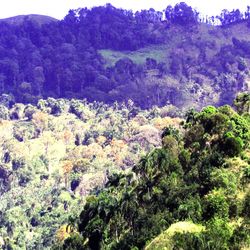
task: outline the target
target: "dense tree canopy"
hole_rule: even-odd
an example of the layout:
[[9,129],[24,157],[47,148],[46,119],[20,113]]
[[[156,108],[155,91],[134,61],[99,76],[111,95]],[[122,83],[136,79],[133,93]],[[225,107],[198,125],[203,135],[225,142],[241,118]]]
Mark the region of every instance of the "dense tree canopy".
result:
[[[12,94],[18,102],[35,103],[42,97],[49,97],[86,98],[91,101],[96,100],[109,103],[131,99],[138,105],[145,108],[155,105],[162,106],[169,102],[178,106],[188,106],[196,101],[200,107],[209,104],[218,104],[231,103],[236,92],[243,89],[250,55],[247,51],[249,42],[235,34],[233,42],[234,48],[228,45],[231,38],[225,32],[219,28],[212,32],[211,24],[206,24],[211,31],[209,40],[198,27],[205,25],[200,20],[197,12],[182,1],[174,6],[168,6],[164,13],[150,9],[134,13],[130,11],[116,8],[109,4],[99,7],[70,10],[63,20],[59,21],[42,17],[27,16],[19,18],[0,20],[0,94]],[[236,24],[249,18],[248,12],[243,14],[237,10],[230,12],[224,11],[220,18],[222,25]],[[224,74],[229,74],[233,81],[241,82],[238,86],[232,86],[231,82],[222,85]],[[221,33],[229,41],[226,46],[221,45]],[[171,84],[173,79],[181,83],[184,88]],[[153,86],[152,82],[156,83],[157,94],[152,91]],[[218,94],[213,97],[208,95],[212,91]],[[176,96],[180,96],[183,101],[178,103]],[[217,52],[211,56],[211,49]],[[214,86],[214,77],[218,78]],[[142,52],[146,47],[148,52]],[[238,68],[233,66],[238,63]],[[228,93],[229,84],[231,89]],[[218,87],[222,90],[217,92]],[[121,53],[116,56],[117,51]]]
[[117,170],[130,168],[137,162],[141,155],[160,145],[160,132],[163,127],[169,124],[179,126],[181,118],[169,118],[179,112],[171,106],[143,111],[136,107],[131,100],[127,103],[120,104],[116,103],[112,106],[99,102],[89,103],[85,100],[73,100],[49,98],[45,100],[41,99],[36,106],[19,103],[8,109],[5,105],[12,101],[9,96],[3,96],[0,108],[0,194],[1,198],[0,207],[0,249],[51,249],[52,244],[66,238],[71,231],[67,225],[74,217],[79,215],[87,194],[104,185],[109,174]]
[[134,166],[131,172],[111,175],[104,189],[96,195],[89,196],[79,219],[78,226],[79,232],[75,233],[65,241],[63,249],[143,249],[146,244],[156,236],[166,229],[165,235],[160,236],[165,240],[156,240],[149,249],[162,249],[166,247],[170,249],[180,248],[185,249],[237,249],[250,246],[249,231],[249,215],[247,211],[249,191],[249,144],[250,140],[249,113],[245,116],[241,116],[228,106],[217,108],[210,106],[205,108],[200,112],[190,111],[184,124],[185,130],[181,133],[176,129],[169,127],[165,129],[162,135],[162,148],[157,148],[141,159],[139,163]]
[[[0,249],[51,249],[52,245],[57,249],[161,249],[162,245],[171,249],[239,249],[250,247],[249,211],[250,201],[249,184],[250,174],[249,123],[250,102],[249,96],[250,82],[250,6],[244,14],[237,10],[230,11],[224,10],[219,17],[201,17],[197,11],[183,2],[168,7],[162,12],[152,9],[135,12],[116,8],[110,4],[89,9],[70,10],[63,20],[36,15],[30,15],[0,20]],[[234,104],[235,111],[229,106],[223,104]],[[182,120],[186,113],[186,122]]]

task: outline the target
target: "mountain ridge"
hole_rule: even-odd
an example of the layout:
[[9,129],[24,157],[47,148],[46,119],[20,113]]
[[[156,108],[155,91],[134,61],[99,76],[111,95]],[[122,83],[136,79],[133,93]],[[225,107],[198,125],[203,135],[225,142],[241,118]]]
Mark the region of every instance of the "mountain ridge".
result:
[[35,14],[26,14],[22,15],[18,15],[5,18],[0,19],[0,22],[5,22],[11,25],[19,25],[23,24],[24,20],[28,20],[37,22],[39,25],[46,24],[52,22],[59,21],[59,20],[53,17],[45,15]]

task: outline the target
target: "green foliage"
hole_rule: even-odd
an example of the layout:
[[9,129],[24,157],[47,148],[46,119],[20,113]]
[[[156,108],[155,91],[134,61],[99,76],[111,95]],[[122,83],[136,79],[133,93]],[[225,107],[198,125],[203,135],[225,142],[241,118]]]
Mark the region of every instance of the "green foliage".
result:
[[230,245],[229,241],[232,236],[233,232],[233,229],[225,219],[214,217],[214,218],[207,222],[206,227],[207,230],[205,234],[206,245],[211,249],[228,249]]
[[180,141],[181,137],[180,132],[175,128],[171,126],[167,127],[163,130],[162,136],[163,140],[165,136],[172,136],[177,142]]
[[[58,249],[142,249],[160,233],[180,221],[191,221],[206,227],[205,231],[197,233],[187,232],[173,236],[177,247],[185,248],[188,243],[192,249],[226,249],[233,242],[234,246],[248,245],[248,217],[249,197],[247,189],[249,181],[248,175],[249,155],[249,125],[247,116],[238,114],[228,106],[217,108],[211,106],[199,112],[192,111],[188,113],[186,122],[182,122],[183,127],[178,126],[177,120],[161,118],[162,109],[156,107],[147,111],[139,111],[133,116],[128,115],[134,108],[133,103],[110,106],[102,103],[89,103],[84,100],[41,100],[37,106],[15,105],[11,111],[15,120],[1,122],[1,155],[0,177],[1,205],[0,230],[5,246],[38,248],[49,249],[54,241]],[[59,231],[62,225],[73,225],[70,232]],[[152,124],[161,125],[164,130],[160,138],[160,131]],[[70,214],[79,220],[73,221],[68,218]],[[125,167],[124,173],[116,170]],[[91,197],[83,198],[92,191]],[[165,244],[173,244],[172,239]],[[59,243],[57,237],[64,240]],[[219,237],[223,239],[217,243]],[[142,153],[147,153],[143,158]],[[147,152],[156,146],[154,150]]]
[[250,94],[246,92],[238,94],[234,102],[235,107],[236,105],[237,110],[240,114],[247,113],[249,114],[250,108]]
[[75,249],[82,250],[86,250],[86,247],[84,245],[83,238],[78,234],[73,234],[71,237],[66,239],[63,247],[55,247],[54,250],[58,249],[67,250]]
[[242,212],[244,216],[248,218],[249,220],[250,218],[250,193],[249,190],[244,199],[243,210]]
[[236,175],[230,172],[225,169],[214,169],[212,173],[210,178],[212,187],[216,187],[221,188],[228,194],[230,195],[234,195],[237,189],[237,180]]
[[203,244],[204,239],[203,235],[199,233],[191,233],[187,232],[182,234],[178,233],[174,235],[173,239],[174,245],[173,243],[173,248],[182,249],[189,249],[191,250],[202,249],[204,242]]
[[205,217],[208,218],[216,217],[225,219],[228,218],[229,210],[229,205],[228,203],[223,189],[214,189],[214,190],[207,194],[204,198],[204,207]]
[[243,146],[243,142],[241,138],[237,137],[232,137],[227,135],[224,137],[226,137],[223,142],[222,148],[225,153],[230,156],[235,156],[239,155],[242,151]]
[[[216,108],[211,106],[204,109],[199,113],[193,112],[188,115],[183,138],[173,127],[165,128],[162,137],[162,148],[155,149],[145,157],[126,174],[115,174],[110,177],[104,189],[98,194],[88,200],[79,219],[79,230],[89,248],[93,250],[92,239],[103,249],[121,249],[144,248],[146,244],[155,238],[145,249],[173,249],[177,248],[190,249],[228,249],[248,241],[246,228],[239,236],[233,222],[241,217],[248,220],[249,195],[244,196],[244,202],[237,200],[241,191],[241,181],[246,179],[246,175],[241,175],[229,167],[226,162],[242,152],[247,150],[248,146],[249,126],[244,117],[239,115],[227,106]],[[188,231],[183,227],[180,232],[174,226],[174,222],[183,223],[186,219],[205,226],[203,231],[195,232]],[[168,234],[154,237],[166,229]],[[228,138],[235,142],[230,144]],[[176,229],[176,233],[169,233]],[[231,242],[234,242],[234,246],[230,246]]]
[[189,221],[181,221],[171,225],[170,227],[154,239],[148,244],[147,245],[145,249],[147,250],[162,249],[173,249],[177,248],[190,249],[196,249],[200,246],[199,242],[200,242],[202,237],[201,236],[202,232],[204,232],[205,228],[204,226],[195,224],[193,222]]
[[236,249],[247,248],[249,248],[250,246],[250,228],[249,221],[243,221],[242,223],[235,228],[234,233],[231,240],[232,244],[234,245]]
[[[37,105],[23,105],[16,104],[11,108],[5,108],[11,115],[11,120],[0,120],[0,193],[1,197],[0,208],[0,247],[18,249],[50,249],[55,242],[55,249],[63,249],[63,240],[67,242],[67,248],[85,249],[86,237],[92,235],[94,239],[88,243],[93,245],[98,234],[97,230],[95,238],[91,233],[95,228],[102,230],[104,226],[103,218],[114,216],[120,205],[122,211],[127,213],[126,218],[113,220],[110,232],[115,235],[117,225],[129,222],[129,226],[137,214],[138,205],[129,201],[136,198],[130,188],[119,197],[116,193],[109,199],[110,192],[100,194],[101,201],[98,201],[94,195],[86,200],[86,207],[90,213],[85,213],[86,219],[91,215],[92,209],[98,208],[99,217],[93,218],[93,226],[88,227],[89,232],[85,238],[76,233],[76,222],[70,219],[78,217],[85,203],[86,196],[91,193],[98,194],[106,182],[109,187],[121,185],[125,186],[127,181],[135,182],[131,175],[121,174],[118,170],[132,168],[142,155],[161,143],[160,130],[154,126],[155,118],[160,122],[164,122],[160,115],[162,110],[160,108],[142,111],[136,108],[132,102],[125,103],[112,106],[97,102],[89,103],[85,100],[48,99],[40,100]],[[143,199],[148,202],[151,196],[158,196],[160,191],[155,189]],[[178,126],[179,119],[168,119],[168,123]],[[164,220],[155,230],[157,235]],[[156,152],[152,157],[152,162],[157,157]],[[161,154],[167,153],[163,149]],[[73,228],[68,232],[66,228]],[[74,234],[69,239],[70,233]],[[125,236],[124,241],[128,242]]]

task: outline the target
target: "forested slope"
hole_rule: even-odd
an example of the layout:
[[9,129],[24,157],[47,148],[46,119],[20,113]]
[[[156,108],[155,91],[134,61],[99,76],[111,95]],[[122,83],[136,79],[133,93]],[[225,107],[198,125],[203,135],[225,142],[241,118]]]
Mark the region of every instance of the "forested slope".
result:
[[[184,130],[181,132],[172,127],[167,127],[162,134],[162,147],[153,150],[136,164],[130,172],[111,175],[103,190],[96,195],[89,196],[75,228],[71,223],[71,236],[66,235],[62,249],[142,249],[163,249],[248,249],[250,245],[250,203],[250,147],[250,118],[249,114],[250,96],[243,93],[236,102],[240,112],[238,113],[229,106],[224,106],[217,108],[209,106],[198,112],[192,111],[187,114],[187,118],[183,125]],[[54,249],[59,249],[60,243]]]
[[250,49],[249,8],[244,14],[237,11],[228,12],[224,11],[219,17],[203,18],[194,10],[183,2],[174,6],[168,6],[163,13],[152,9],[134,13],[127,10],[117,9],[108,3],[106,6],[87,9],[70,10],[63,20],[59,21],[42,16],[31,15],[0,20],[0,93],[12,94],[17,102],[36,103],[38,99],[49,97],[86,98],[90,101],[102,101],[109,103],[131,99],[140,107],[147,108],[153,105],[163,106],[170,103],[178,107],[187,107],[194,106],[198,108],[211,104],[217,105],[227,103],[231,105],[237,91],[249,90],[249,69]]
[[172,106],[142,111],[135,106],[132,101],[126,104],[115,104],[111,106],[101,103],[89,103],[85,100],[78,100],[54,99],[50,98],[46,100],[40,100],[36,106],[20,104],[15,104],[10,110],[0,104],[0,233],[0,249],[50,249],[53,242],[57,239],[61,239],[60,232],[72,219],[78,216],[84,204],[86,195],[97,190],[106,183],[109,174],[118,171],[125,171],[136,163],[140,157],[154,148],[160,146],[160,136],[162,128],[168,125],[178,126],[182,119],[168,117],[178,114]]
[[[243,14],[239,10],[223,11],[219,17],[203,17],[184,2],[168,7],[162,12],[151,9],[134,12],[116,8],[109,4],[99,7],[70,10],[63,20],[37,15],[19,16],[0,20],[0,248],[9,250],[14,249],[145,249],[246,249],[250,247],[249,209],[250,151],[249,147],[250,101],[250,6]],[[239,96],[233,101],[238,92],[243,92]]]

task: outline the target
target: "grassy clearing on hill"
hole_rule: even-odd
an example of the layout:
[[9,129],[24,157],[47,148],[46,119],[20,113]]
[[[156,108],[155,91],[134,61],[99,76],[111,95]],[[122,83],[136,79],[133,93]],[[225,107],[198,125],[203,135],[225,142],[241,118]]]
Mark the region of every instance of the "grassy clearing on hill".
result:
[[238,39],[243,40],[250,41],[249,29],[244,21],[243,23],[235,24],[232,25],[227,28],[222,28],[218,26],[213,26],[206,24],[200,24],[197,28],[197,30],[183,30],[183,27],[176,26],[169,29],[169,33],[167,35],[165,43],[157,45],[153,45],[142,48],[135,51],[118,51],[107,49],[98,50],[101,55],[102,55],[106,62],[106,66],[109,67],[114,66],[117,61],[125,57],[130,58],[134,63],[139,64],[144,64],[147,58],[151,58],[155,59],[158,63],[161,62],[169,63],[169,56],[171,52],[175,52],[178,47],[179,46],[187,42],[191,44],[196,45],[206,42],[214,42],[216,46],[212,49],[209,49],[207,52],[208,57],[211,58],[217,53],[218,53],[221,47],[226,44],[232,44],[232,38],[235,37]]
[[161,44],[163,45],[158,45],[150,46],[140,49],[136,51],[127,51],[123,52],[111,50],[99,50],[100,54],[103,56],[106,61],[106,65],[107,67],[114,66],[117,61],[125,57],[127,57],[131,59],[134,63],[139,64],[144,64],[146,60],[146,58],[152,58],[156,60],[158,61],[156,62],[164,62],[166,61],[168,56],[169,46],[168,44]]

